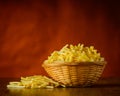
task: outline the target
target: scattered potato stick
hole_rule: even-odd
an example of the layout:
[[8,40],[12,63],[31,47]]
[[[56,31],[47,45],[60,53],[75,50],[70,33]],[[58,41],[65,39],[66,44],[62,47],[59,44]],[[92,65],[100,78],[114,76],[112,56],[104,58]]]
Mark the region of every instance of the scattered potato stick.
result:
[[52,88],[60,86],[62,86],[64,85],[60,85],[58,82],[54,81],[51,79],[45,76],[37,75],[33,75],[35,76],[21,77],[21,78],[20,82],[15,82],[17,81],[13,82],[8,82],[10,83],[6,86],[9,88]]

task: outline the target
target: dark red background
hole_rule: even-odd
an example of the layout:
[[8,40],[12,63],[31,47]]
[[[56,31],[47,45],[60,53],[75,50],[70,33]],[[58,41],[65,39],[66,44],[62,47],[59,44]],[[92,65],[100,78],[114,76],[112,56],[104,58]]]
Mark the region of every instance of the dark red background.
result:
[[120,43],[119,45],[120,39],[120,3],[112,0],[85,0],[1,0],[0,3],[0,77],[18,77],[39,74],[46,75],[45,71],[41,66],[42,63],[52,51],[61,49],[65,44],[75,44],[82,43],[87,46],[92,45],[97,49],[98,49],[102,56],[104,56],[108,63],[103,73],[102,77],[120,77],[120,64],[119,60],[120,56]]

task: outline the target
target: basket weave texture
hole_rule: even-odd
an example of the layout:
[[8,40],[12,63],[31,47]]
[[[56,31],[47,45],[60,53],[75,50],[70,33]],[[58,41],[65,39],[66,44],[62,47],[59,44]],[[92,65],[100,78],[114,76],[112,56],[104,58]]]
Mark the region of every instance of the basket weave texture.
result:
[[58,63],[48,64],[43,64],[43,66],[46,71],[49,75],[51,77],[56,81],[57,81],[67,86],[75,87],[76,86],[89,86],[95,84],[101,76],[102,73],[104,69],[106,63],[105,62],[99,63],[85,62],[87,63],[82,62],[80,63],[60,63],[62,64]]

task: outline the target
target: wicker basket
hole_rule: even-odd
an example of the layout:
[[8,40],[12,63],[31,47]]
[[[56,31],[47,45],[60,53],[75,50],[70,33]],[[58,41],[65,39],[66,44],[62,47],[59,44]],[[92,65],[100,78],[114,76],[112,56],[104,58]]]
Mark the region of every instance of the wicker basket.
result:
[[87,63],[82,62],[80,63],[65,63],[61,64],[61,63],[48,64],[44,64],[42,65],[46,71],[49,75],[51,77],[56,81],[57,81],[67,86],[75,87],[76,86],[89,86],[97,82],[97,81],[101,75],[105,66],[106,62],[98,62],[100,63],[96,62],[98,63],[86,62]]

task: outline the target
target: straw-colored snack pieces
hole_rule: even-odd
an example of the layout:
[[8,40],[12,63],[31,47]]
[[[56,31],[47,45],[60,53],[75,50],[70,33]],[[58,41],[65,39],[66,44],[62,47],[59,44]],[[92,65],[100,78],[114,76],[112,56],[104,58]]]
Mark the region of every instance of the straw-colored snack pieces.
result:
[[35,75],[33,76],[21,77],[21,80],[20,81],[16,81],[8,82],[10,83],[6,86],[9,88],[53,88],[61,86],[65,87],[62,85],[61,85],[57,82],[45,76],[39,75]]
[[77,46],[69,45],[68,44],[66,45],[59,51],[55,51],[51,54],[52,55],[48,57],[48,60],[45,60],[44,63],[49,64],[56,62],[62,62],[60,63],[65,62],[100,62],[104,61],[104,58],[100,56],[100,52],[99,54],[96,49],[95,50],[94,46],[87,47],[82,44],[78,44]]

